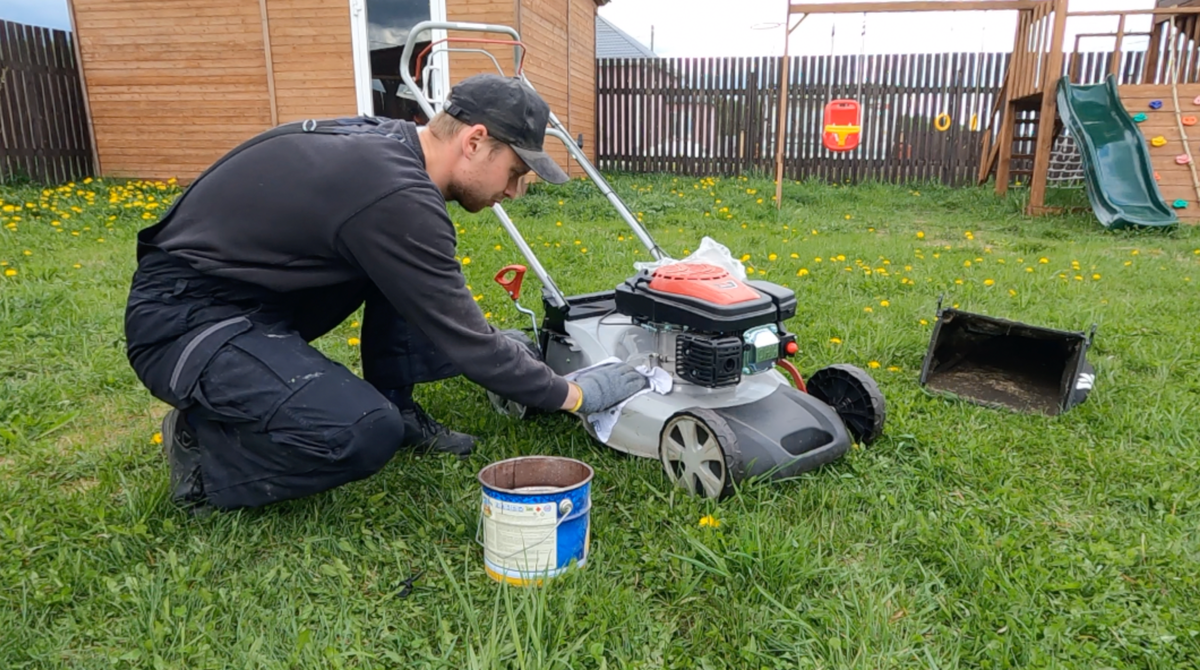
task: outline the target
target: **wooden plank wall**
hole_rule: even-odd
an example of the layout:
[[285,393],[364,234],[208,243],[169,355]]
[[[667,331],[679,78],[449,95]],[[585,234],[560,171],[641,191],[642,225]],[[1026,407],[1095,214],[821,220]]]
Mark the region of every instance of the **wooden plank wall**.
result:
[[[464,43],[451,43],[450,48],[466,48],[483,49],[495,57],[496,63],[483,54],[473,53],[451,52],[449,56],[451,79],[451,85],[471,75],[482,73],[497,73],[497,62],[505,75],[514,75],[514,49],[510,46]],[[450,0],[447,4],[447,18],[452,21],[493,24],[517,27],[517,6],[513,0],[478,0],[470,2]],[[455,38],[480,39],[510,39],[502,34],[465,33],[451,30],[449,36]]]
[[357,115],[357,108],[349,3],[344,1],[318,0],[267,0],[274,82],[279,123],[305,119]]
[[[596,5],[594,0],[570,0],[569,31],[569,101],[565,116],[560,118],[574,137],[583,136],[583,149],[590,161],[595,162],[596,136],[596,93],[595,38]],[[582,171],[572,160],[569,175],[583,175]]]
[[[815,178],[843,183],[872,179],[900,182],[936,180],[951,184],[970,184],[976,172],[986,116],[999,92],[1009,55],[1005,53],[793,57],[790,61],[784,161],[785,175],[792,179]],[[605,170],[664,171],[696,175],[773,174],[781,58],[607,59],[597,62],[597,124],[599,165]],[[823,110],[828,100],[849,97],[861,101],[863,133],[857,151],[833,153],[822,145]],[[933,123],[944,112],[951,120],[948,130],[938,131]]]
[[228,150],[271,125],[271,114],[260,5],[247,0],[161,0],[150,10],[141,0],[72,0],[101,171],[106,176],[165,179],[194,177]]
[[72,36],[69,32],[0,21],[0,183],[22,178],[45,184],[63,183],[93,175],[94,169],[91,142]]
[[[530,49],[525,61],[525,74],[559,119],[569,130],[574,128],[570,105],[570,68],[564,67],[571,56],[569,45],[571,14],[569,10],[572,0],[520,0],[518,15],[518,30]],[[546,143],[546,149],[559,165],[569,169],[568,174],[581,174],[580,169],[568,160],[568,155],[561,142],[552,139]],[[595,61],[593,49],[589,62]]]

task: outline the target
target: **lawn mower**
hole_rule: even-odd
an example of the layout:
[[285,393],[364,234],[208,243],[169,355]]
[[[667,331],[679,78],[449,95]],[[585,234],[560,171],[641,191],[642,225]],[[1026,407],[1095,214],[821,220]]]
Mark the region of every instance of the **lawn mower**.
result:
[[[623,406],[604,444],[619,451],[660,460],[670,481],[692,494],[717,499],[730,494],[736,483],[747,478],[784,478],[814,469],[841,457],[854,441],[868,445],[882,433],[886,403],[875,382],[865,371],[850,365],[832,365],[819,370],[805,381],[789,358],[800,350],[795,336],[784,324],[797,313],[795,292],[771,282],[740,279],[736,268],[716,263],[672,261],[640,224],[552,113],[546,135],[558,138],[657,261],[611,289],[577,296],[564,296],[499,203],[492,208],[528,263],[504,267],[495,277],[522,313],[530,317],[534,343],[544,362],[562,376],[614,357],[649,371],[659,367],[670,375],[672,385],[669,393],[645,393],[634,397]],[[435,111],[427,92],[418,87],[409,75],[408,64],[417,35],[426,29],[510,34],[519,77],[522,46],[516,31],[506,26],[425,21],[411,31],[402,56],[401,75],[431,119]],[[530,268],[542,283],[543,318],[519,304],[521,283]],[[527,419],[533,411],[489,391],[489,399],[499,413]],[[599,441],[593,425],[584,418],[585,429]]]

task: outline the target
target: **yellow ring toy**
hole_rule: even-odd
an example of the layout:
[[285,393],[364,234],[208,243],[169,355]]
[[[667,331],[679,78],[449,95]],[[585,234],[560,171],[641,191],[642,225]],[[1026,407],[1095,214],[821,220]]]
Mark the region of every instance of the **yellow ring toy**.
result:
[[945,113],[941,113],[935,120],[934,125],[935,129],[941,132],[947,131],[951,125],[951,117]]

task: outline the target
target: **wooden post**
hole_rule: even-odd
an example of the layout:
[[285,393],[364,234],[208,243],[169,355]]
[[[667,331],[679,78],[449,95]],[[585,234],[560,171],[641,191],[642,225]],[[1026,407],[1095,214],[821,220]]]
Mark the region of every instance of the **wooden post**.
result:
[[1053,132],[1057,114],[1056,90],[1058,81],[1061,76],[1063,60],[1063,46],[1067,17],[1067,8],[1068,0],[1055,0],[1055,16],[1052,42],[1043,77],[1042,87],[1042,100],[1039,115],[1033,172],[1031,179],[1030,198],[1026,213],[1035,215],[1043,212],[1053,140]]
[[997,195],[1002,196],[1006,195],[1009,185],[1011,164],[1013,151],[1013,140],[1018,110],[1018,106],[1015,102],[1007,101],[1004,107],[1001,130],[997,140],[999,150],[996,169],[996,184],[995,191]]
[[270,111],[271,127],[279,126],[278,110],[270,35],[270,25],[267,4],[267,0],[259,0],[261,18],[265,63]]
[[1123,13],[1119,18],[1118,29],[1116,36],[1115,46],[1111,64],[1110,65],[1110,74],[1118,78],[1118,84],[1120,84],[1122,57],[1122,44],[1125,33],[1125,27],[1126,17]]
[[1163,30],[1165,22],[1156,19],[1152,19],[1153,24],[1151,31],[1151,35],[1147,49],[1146,58],[1143,76],[1141,82],[1143,84],[1154,84],[1156,81],[1156,77],[1159,64],[1159,58],[1162,44]]
[[785,41],[779,85],[779,98],[778,125],[775,139],[776,149],[776,166],[775,175],[776,179],[775,202],[777,211],[782,207],[783,157],[787,131],[786,116],[789,81],[788,80],[789,61],[788,50],[788,38],[791,32],[786,30],[785,23]]
[[791,10],[784,24],[785,32],[784,48],[779,87],[779,120],[776,136],[776,186],[775,201],[777,210],[781,209],[782,199],[783,165],[783,156],[787,129],[786,118],[789,87],[789,44],[791,32],[807,18],[807,14],[801,16],[800,20],[794,26],[790,26]]
[[89,142],[92,156],[93,174],[98,177],[102,175],[102,168],[98,150],[97,139],[90,104],[79,30],[79,26],[73,0],[68,0],[67,6],[71,22],[71,40],[80,83],[80,90],[84,105],[84,109],[89,136]]

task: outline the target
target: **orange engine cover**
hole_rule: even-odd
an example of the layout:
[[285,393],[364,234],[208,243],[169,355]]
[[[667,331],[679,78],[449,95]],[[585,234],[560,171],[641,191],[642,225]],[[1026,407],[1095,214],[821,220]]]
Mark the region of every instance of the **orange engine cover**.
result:
[[715,265],[694,263],[677,263],[658,268],[653,272],[649,288],[660,292],[691,297],[713,304],[726,305],[758,299],[762,296],[755,290],[731,275],[727,270]]

